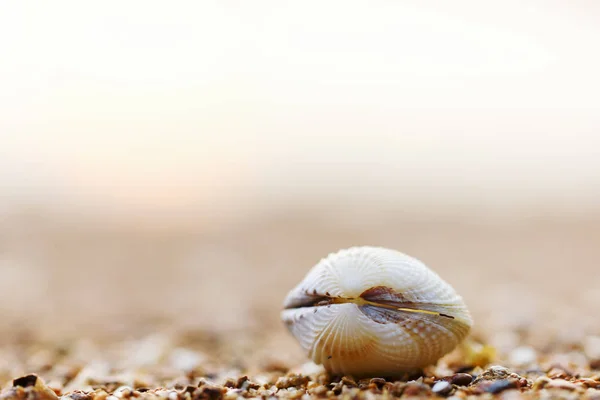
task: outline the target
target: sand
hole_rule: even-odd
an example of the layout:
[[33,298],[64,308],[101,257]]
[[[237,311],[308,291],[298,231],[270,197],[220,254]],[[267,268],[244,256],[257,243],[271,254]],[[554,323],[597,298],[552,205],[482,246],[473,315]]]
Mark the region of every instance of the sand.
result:
[[[400,211],[383,215],[332,215],[325,212],[294,210],[228,224],[179,224],[93,221],[83,218],[33,212],[5,215],[0,236],[0,310],[4,322],[0,326],[0,379],[3,398],[35,398],[61,396],[76,399],[143,397],[174,399],[193,398],[282,397],[286,398],[321,397],[365,398],[399,396],[491,396],[535,398],[600,398],[600,319],[596,316],[600,295],[597,267],[600,257],[600,214],[584,218],[549,214],[506,219],[488,219],[477,216],[408,215]],[[278,318],[283,298],[313,264],[333,250],[359,244],[379,245],[399,249],[422,260],[456,288],[470,307],[476,323],[466,346],[458,349],[418,375],[361,380],[327,375],[320,367],[310,363]]]

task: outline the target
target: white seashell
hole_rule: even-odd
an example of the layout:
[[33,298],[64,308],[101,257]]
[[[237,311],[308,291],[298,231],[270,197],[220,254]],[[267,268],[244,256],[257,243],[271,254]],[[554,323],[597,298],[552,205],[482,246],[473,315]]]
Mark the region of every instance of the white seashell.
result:
[[376,247],[354,247],[329,255],[312,268],[306,276],[286,297],[281,316],[288,328],[315,363],[322,364],[330,373],[360,376],[393,376],[400,373],[413,371],[435,362],[441,357],[452,350],[466,337],[472,324],[472,319],[462,299],[453,288],[418,260],[397,251]]

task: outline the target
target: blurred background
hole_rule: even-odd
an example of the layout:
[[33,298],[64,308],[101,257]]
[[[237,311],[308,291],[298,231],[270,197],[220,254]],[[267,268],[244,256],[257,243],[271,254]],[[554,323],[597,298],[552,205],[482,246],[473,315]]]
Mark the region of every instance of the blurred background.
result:
[[593,2],[372,2],[344,0],[331,2],[233,1],[176,2],[102,2],[2,3],[0,13],[0,335],[5,343],[31,335],[45,339],[134,337],[166,329],[175,332],[213,332],[219,335],[260,333],[270,339],[263,349],[298,348],[278,319],[283,297],[320,258],[340,248],[369,244],[395,248],[422,260],[453,285],[471,307],[477,324],[475,333],[495,345],[571,343],[598,332],[600,243],[600,4]]

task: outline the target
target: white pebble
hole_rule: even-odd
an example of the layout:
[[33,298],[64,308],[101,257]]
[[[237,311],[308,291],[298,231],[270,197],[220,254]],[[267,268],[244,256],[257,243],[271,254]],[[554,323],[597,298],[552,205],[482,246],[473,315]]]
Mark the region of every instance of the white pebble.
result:
[[451,387],[450,383],[446,381],[438,381],[433,385],[432,390],[435,393],[444,393],[450,391]]

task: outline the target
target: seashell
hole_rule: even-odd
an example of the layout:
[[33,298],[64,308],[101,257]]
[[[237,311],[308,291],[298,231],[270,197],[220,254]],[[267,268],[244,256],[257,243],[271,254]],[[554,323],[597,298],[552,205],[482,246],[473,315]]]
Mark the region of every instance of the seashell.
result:
[[287,295],[281,316],[290,331],[313,361],[324,366],[330,373],[357,376],[396,376],[401,373],[414,371],[433,363],[456,347],[468,334],[473,321],[462,299],[449,284],[418,260],[397,251],[378,247],[353,247],[329,255],[312,268],[301,282]]

